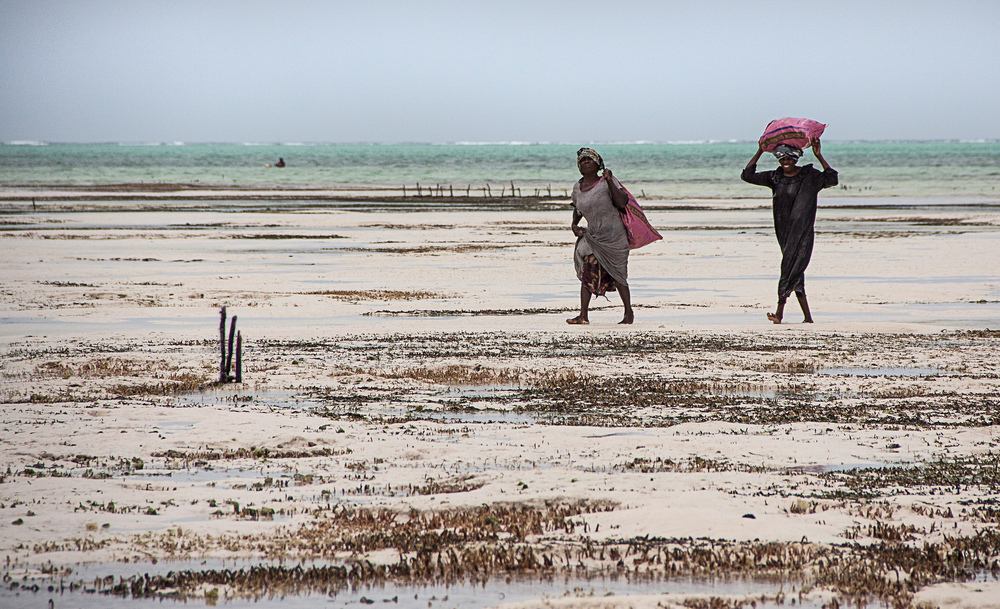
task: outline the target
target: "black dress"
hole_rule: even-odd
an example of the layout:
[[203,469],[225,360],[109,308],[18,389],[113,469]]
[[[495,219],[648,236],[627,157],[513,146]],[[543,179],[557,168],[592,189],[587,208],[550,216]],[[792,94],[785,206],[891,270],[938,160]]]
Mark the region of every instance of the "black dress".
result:
[[817,195],[821,189],[838,185],[838,172],[831,168],[820,172],[810,164],[802,167],[795,176],[786,177],[781,169],[756,173],[756,164],[745,167],[740,178],[749,183],[771,188],[773,194],[772,203],[775,233],[782,252],[781,273],[778,285],[778,303],[784,303],[792,292],[805,295],[804,274],[811,257],[814,241],[814,228],[817,206]]

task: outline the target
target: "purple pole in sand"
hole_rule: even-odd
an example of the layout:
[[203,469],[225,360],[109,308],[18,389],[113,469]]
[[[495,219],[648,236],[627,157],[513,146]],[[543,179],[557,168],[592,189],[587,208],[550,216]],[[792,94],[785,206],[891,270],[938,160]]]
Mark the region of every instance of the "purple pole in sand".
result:
[[225,333],[226,311],[226,307],[222,306],[220,314],[220,344],[221,354],[220,375],[219,382],[222,383],[226,382],[227,373],[226,366],[226,348]]

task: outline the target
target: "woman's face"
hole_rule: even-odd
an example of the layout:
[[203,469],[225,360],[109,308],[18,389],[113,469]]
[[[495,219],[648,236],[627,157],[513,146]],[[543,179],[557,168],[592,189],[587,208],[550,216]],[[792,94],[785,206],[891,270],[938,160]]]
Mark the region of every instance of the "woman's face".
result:
[[582,175],[586,175],[596,173],[599,168],[598,164],[592,158],[588,157],[584,157],[578,164],[579,169]]
[[795,166],[797,162],[797,159],[791,156],[785,156],[780,158],[778,162],[784,168]]

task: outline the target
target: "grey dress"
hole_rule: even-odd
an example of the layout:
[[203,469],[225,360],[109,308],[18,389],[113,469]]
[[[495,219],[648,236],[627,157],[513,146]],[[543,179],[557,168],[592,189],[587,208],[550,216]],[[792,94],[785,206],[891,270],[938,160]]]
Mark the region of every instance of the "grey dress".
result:
[[592,254],[597,260],[601,268],[609,274],[619,286],[627,287],[629,246],[626,231],[618,210],[613,204],[608,186],[603,178],[588,189],[582,189],[579,181],[574,184],[572,195],[572,205],[587,221],[587,230],[577,241],[574,252],[574,263],[577,277],[584,282],[584,258]]

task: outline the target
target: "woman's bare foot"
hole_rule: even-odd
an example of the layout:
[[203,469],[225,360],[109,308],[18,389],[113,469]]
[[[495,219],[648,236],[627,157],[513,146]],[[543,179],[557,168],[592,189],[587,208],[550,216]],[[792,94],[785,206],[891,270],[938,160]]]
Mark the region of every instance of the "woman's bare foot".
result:
[[628,312],[630,313],[626,313],[622,321],[619,322],[619,324],[627,324],[625,325],[632,324],[634,321],[634,313]]
[[585,325],[589,324],[589,320],[581,316],[579,316],[566,320],[567,323],[573,325]]
[[781,322],[781,317],[774,313],[767,312],[767,318],[772,322],[775,324],[780,324]]

